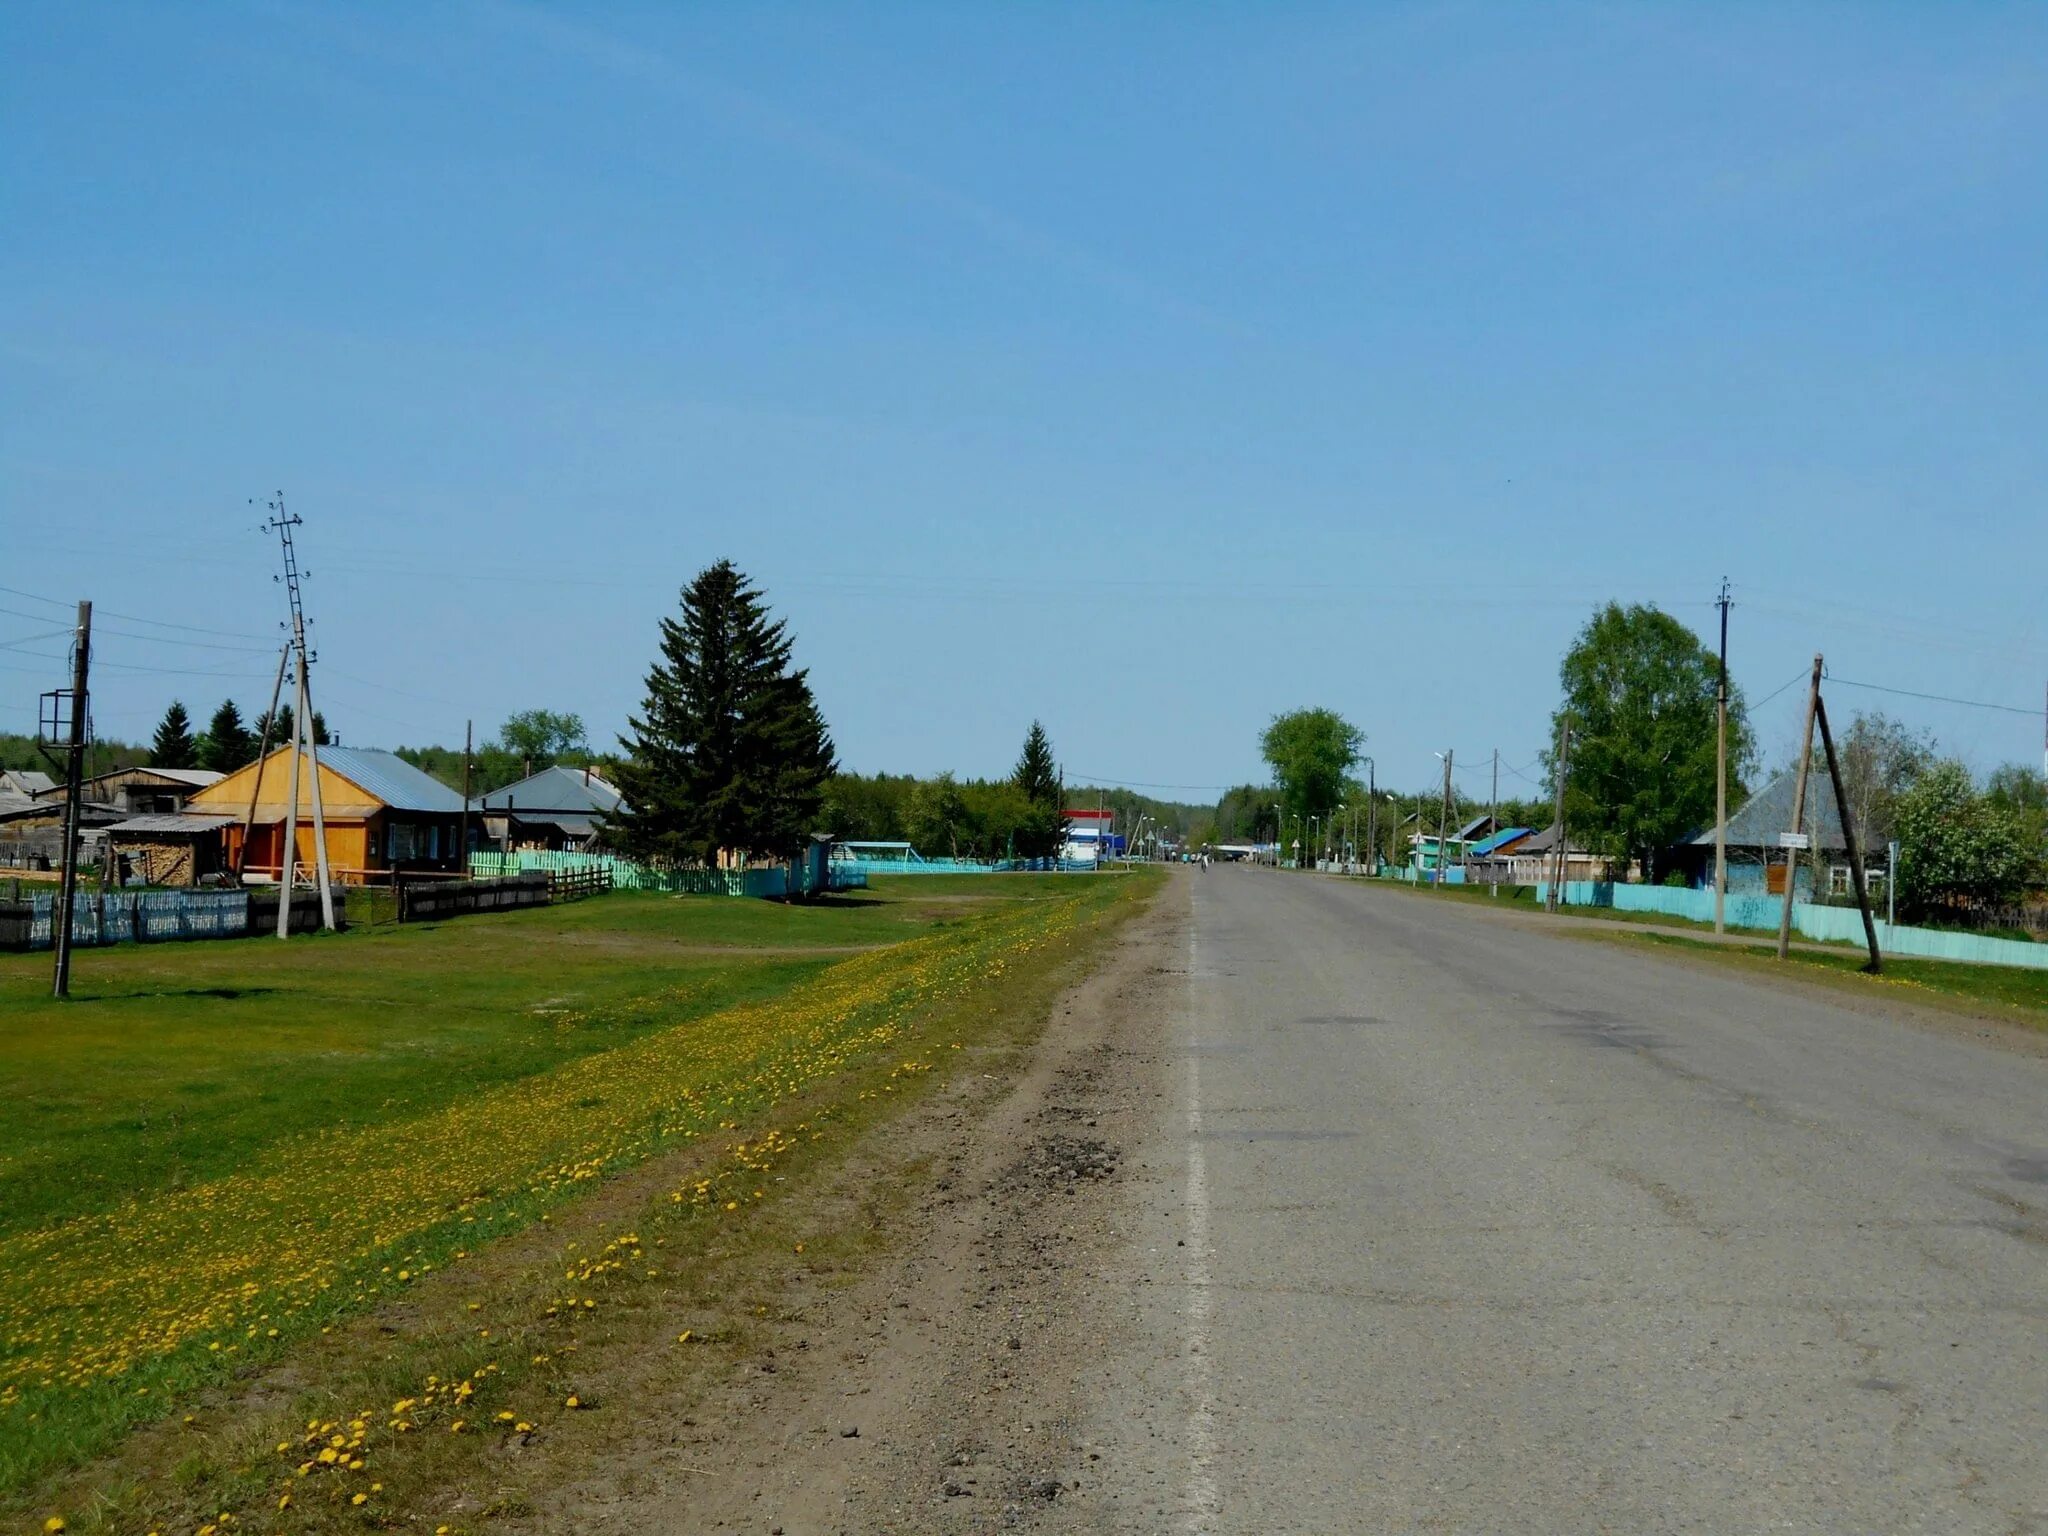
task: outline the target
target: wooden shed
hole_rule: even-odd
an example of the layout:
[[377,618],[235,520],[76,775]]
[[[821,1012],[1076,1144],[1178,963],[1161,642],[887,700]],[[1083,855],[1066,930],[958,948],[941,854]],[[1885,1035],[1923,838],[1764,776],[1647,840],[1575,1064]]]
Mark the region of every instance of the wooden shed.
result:
[[[386,876],[393,871],[460,871],[467,865],[460,843],[464,806],[462,796],[389,751],[331,746],[318,751],[328,861],[336,880],[353,883]],[[259,763],[246,766],[190,797],[187,812],[235,819],[221,831],[223,865],[248,877],[279,877],[293,748],[282,746]],[[302,872],[315,864],[310,758],[301,750],[296,857]],[[248,817],[253,795],[255,807],[246,860],[242,856],[243,819]]]

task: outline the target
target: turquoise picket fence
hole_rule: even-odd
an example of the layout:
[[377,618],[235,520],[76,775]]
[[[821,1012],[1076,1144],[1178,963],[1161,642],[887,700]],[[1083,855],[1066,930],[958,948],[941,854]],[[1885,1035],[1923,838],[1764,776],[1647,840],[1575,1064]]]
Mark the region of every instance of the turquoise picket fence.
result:
[[[1892,923],[1879,919],[1876,924],[1880,949],[1885,955],[1946,960],[2048,970],[2048,945]],[[1560,893],[1565,906],[1598,907],[1659,914],[1712,924],[1714,897],[1712,890],[1591,882],[1565,882]],[[1810,941],[1864,944],[1861,914],[1856,909],[1794,901],[1792,930]],[[1728,927],[1775,931],[1781,918],[1782,896],[1731,892],[1725,897],[1724,920]],[[1537,885],[1537,901],[1547,899],[1547,885]]]

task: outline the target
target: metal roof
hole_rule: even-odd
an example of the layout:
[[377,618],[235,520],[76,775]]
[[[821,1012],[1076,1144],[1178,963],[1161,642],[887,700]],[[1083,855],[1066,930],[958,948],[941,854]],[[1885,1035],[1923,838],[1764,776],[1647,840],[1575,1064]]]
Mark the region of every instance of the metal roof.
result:
[[460,794],[394,754],[385,750],[328,746],[318,748],[319,761],[325,766],[395,810],[459,814],[466,808]]
[[110,834],[138,833],[174,833],[197,834],[216,830],[229,825],[237,824],[240,818],[230,815],[189,815],[181,813],[159,813],[136,816],[103,829]]
[[1468,851],[1471,857],[1480,857],[1491,853],[1504,845],[1530,835],[1532,829],[1520,827],[1508,827],[1500,830],[1483,840],[1474,844]]
[[39,770],[17,769],[0,770],[0,791],[11,791],[31,797],[56,788],[55,782],[50,775]]
[[[1727,842],[1733,848],[1777,848],[1779,835],[1792,830],[1792,806],[1797,779],[1793,770],[1785,770],[1753,794],[1728,820]],[[1823,850],[1847,850],[1830,778],[1825,771],[1808,774],[1806,807],[1802,825]],[[1690,841],[1696,846],[1712,847],[1716,839],[1711,825]]]
[[[1538,832],[1512,850],[1516,855],[1554,851],[1557,845],[1557,830],[1554,824]],[[1567,853],[1585,853],[1590,851],[1576,841],[1568,837]]]
[[512,784],[481,794],[471,801],[472,810],[502,812],[509,807],[515,815],[533,814],[536,819],[548,819],[543,813],[561,811],[583,816],[613,814],[622,802],[620,792],[595,772],[555,764]]

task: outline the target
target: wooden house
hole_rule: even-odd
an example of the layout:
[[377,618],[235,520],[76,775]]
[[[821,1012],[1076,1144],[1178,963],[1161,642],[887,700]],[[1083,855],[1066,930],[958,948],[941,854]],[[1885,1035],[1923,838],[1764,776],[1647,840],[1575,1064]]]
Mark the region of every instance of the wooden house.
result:
[[475,798],[470,804],[481,828],[480,841],[506,851],[523,848],[552,850],[583,850],[592,847],[606,818],[619,812],[621,793],[593,769],[556,765]]
[[[334,879],[350,883],[387,878],[392,871],[458,871],[467,867],[461,841],[464,805],[461,795],[389,751],[331,746],[318,749],[327,854]],[[220,830],[222,868],[240,868],[245,877],[279,877],[291,770],[290,747],[280,747],[259,763],[246,766],[191,796],[186,814],[234,819]],[[301,751],[295,856],[303,872],[315,864],[310,759]],[[242,858],[243,819],[252,821],[246,858]],[[256,814],[248,818],[253,795]]]
[[[174,769],[137,765],[104,772],[82,780],[83,800],[114,806],[130,817],[179,812],[196,792],[218,782],[224,776],[218,771],[202,769]],[[44,792],[45,796],[63,797],[61,785]]]

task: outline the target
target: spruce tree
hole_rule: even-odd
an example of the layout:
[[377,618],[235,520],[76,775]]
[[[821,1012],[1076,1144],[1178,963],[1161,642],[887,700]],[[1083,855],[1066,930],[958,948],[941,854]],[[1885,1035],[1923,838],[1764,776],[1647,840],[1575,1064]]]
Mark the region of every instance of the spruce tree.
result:
[[1012,778],[1030,805],[1030,813],[1017,825],[1014,842],[1019,857],[1038,858],[1053,856],[1064,838],[1063,789],[1049,738],[1040,721],[1033,720]]
[[618,784],[627,805],[608,830],[612,840],[638,857],[664,857],[711,865],[722,852],[781,857],[794,853],[819,822],[825,782],[835,770],[833,746],[803,670],[790,667],[792,645],[783,621],[772,620],[759,593],[730,561],[721,561],[702,572],[682,591],[680,617],[662,620],[660,657],[648,674],[642,711],[631,719]]
[[289,703],[281,703],[274,716],[267,712],[258,718],[256,729],[259,738],[267,734],[269,749],[274,751],[293,742],[295,722],[293,708]]
[[198,743],[198,766],[226,774],[244,766],[253,759],[256,742],[243,722],[238,708],[232,699],[224,700],[212,716],[205,734]]
[[151,766],[162,768],[190,768],[197,765],[197,751],[187,712],[181,702],[173,700],[155,731],[150,757]]

